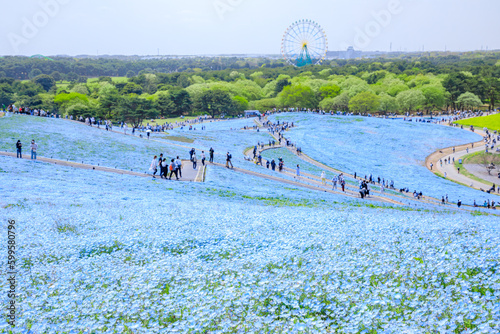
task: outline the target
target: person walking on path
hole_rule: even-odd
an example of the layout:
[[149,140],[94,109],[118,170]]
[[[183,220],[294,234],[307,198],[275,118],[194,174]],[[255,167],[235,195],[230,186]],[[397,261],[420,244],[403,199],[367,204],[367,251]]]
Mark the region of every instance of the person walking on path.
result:
[[337,188],[338,177],[335,174],[333,178],[332,177],[332,182],[333,186],[332,190],[336,190]]
[[301,175],[300,174],[300,168],[299,164],[297,164],[296,169],[296,175],[298,179]]
[[209,162],[212,163],[214,162],[214,149],[211,147],[209,151]]
[[431,161],[430,166],[430,167],[431,172],[433,168],[433,164]]
[[166,159],[167,158],[163,158],[161,163],[160,166],[160,178],[164,178],[166,179],[168,175],[168,163]]
[[191,160],[193,164],[193,169],[196,169],[197,167],[197,157],[195,152],[193,152],[191,159]]
[[169,168],[170,171],[169,180],[171,180],[172,175],[175,174],[177,180],[179,180],[179,179],[176,166],[175,164],[175,160],[173,159],[171,159],[171,162]]
[[205,166],[205,161],[206,159],[204,151],[202,151],[201,154],[201,161],[203,166]]
[[231,161],[232,157],[232,155],[228,152],[227,151],[226,158],[226,166],[228,169],[230,164],[231,166],[232,169],[233,167],[233,165]]
[[157,168],[158,164],[157,156],[155,155],[151,163],[150,167],[150,171],[154,172],[153,173],[153,177],[154,179],[157,172]]
[[36,160],[37,156],[37,152],[38,146],[35,141],[36,140],[32,140],[30,145],[31,151],[31,158],[32,160]]
[[343,176],[342,172],[339,176],[339,182],[341,186],[342,190],[342,192],[345,192],[345,181],[343,177]]
[[176,172],[176,176],[178,176],[178,178],[182,178],[182,162],[179,157],[178,155],[175,161]]
[[275,171],[276,165],[276,163],[274,159],[272,159],[271,164],[271,168],[274,172]]
[[322,184],[324,184],[325,186],[326,182],[326,176],[325,171],[322,171],[321,174],[321,180]]
[[22,158],[22,144],[20,140],[18,140],[16,144],[17,154],[17,158]]

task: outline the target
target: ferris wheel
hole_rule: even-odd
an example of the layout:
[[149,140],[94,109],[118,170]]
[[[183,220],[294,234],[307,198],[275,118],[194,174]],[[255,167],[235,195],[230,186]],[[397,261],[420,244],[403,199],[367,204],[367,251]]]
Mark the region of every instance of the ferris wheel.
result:
[[281,52],[285,60],[291,65],[299,67],[310,65],[315,65],[320,63],[325,59],[328,46],[327,37],[322,27],[317,23],[311,20],[300,20],[293,23],[286,31],[282,40]]

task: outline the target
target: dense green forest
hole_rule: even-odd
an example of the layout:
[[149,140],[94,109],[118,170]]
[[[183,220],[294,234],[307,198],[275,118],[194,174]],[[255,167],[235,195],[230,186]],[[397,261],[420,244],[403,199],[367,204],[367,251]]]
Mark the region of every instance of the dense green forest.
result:
[[328,60],[321,65],[298,68],[285,65],[284,61],[265,58],[207,57],[174,59],[128,60],[105,58],[94,59],[5,57],[0,59],[0,106],[13,104],[19,107],[38,108],[76,116],[94,116],[102,119],[125,120],[136,124],[147,118],[202,114],[221,115],[240,114],[244,109],[305,108],[363,113],[370,112],[390,112],[437,111],[447,109],[495,108],[500,94],[500,53],[486,52],[455,55],[423,55],[392,58],[345,60]]

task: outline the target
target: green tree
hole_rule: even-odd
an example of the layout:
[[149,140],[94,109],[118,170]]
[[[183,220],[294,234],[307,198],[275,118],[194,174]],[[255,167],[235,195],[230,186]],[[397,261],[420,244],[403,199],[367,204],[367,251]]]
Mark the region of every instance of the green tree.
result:
[[236,111],[241,112],[248,110],[249,104],[248,100],[246,98],[239,96],[234,96],[233,99],[234,105],[236,109]]
[[184,114],[185,113],[189,113],[192,109],[193,103],[189,94],[185,89],[182,89],[177,87],[177,88],[171,90],[170,93],[170,97],[171,99],[175,105],[175,114],[180,116]]
[[143,90],[142,86],[132,82],[128,82],[124,87],[123,86],[122,93],[126,95],[131,94],[135,94],[139,95],[142,94]]
[[116,111],[118,107],[118,104],[120,97],[119,93],[115,90],[111,90],[106,93],[102,94],[99,99],[99,116],[107,119],[116,117]]
[[486,96],[489,101],[489,108],[490,110],[494,110],[496,105],[496,101],[499,99],[500,95],[500,80],[499,78],[491,77],[487,77],[484,81],[484,86],[485,94]]
[[407,90],[402,92],[397,95],[396,99],[399,105],[404,111],[408,112],[416,110],[420,108],[424,105],[426,100],[424,95],[421,90],[413,89],[411,90]]
[[379,110],[383,113],[392,112],[396,111],[399,107],[395,97],[390,96],[386,93],[381,93],[379,96]]
[[319,93],[322,99],[329,98],[333,98],[339,95],[341,91],[341,88],[337,85],[333,84],[329,84],[319,88]]
[[209,90],[204,92],[196,102],[195,107],[198,111],[209,113],[214,119],[216,115],[228,114],[235,109],[235,104],[229,93],[221,90]]
[[73,72],[71,72],[66,75],[67,80],[71,82],[75,82],[79,80],[79,75]]
[[445,105],[446,101],[445,93],[444,89],[437,86],[423,86],[421,90],[425,98],[425,102],[424,107],[429,111],[440,109]]
[[462,109],[473,109],[481,106],[482,102],[479,98],[479,97],[474,94],[470,92],[466,92],[466,93],[461,94],[458,98],[456,102]]
[[56,82],[61,81],[63,78],[62,74],[60,72],[56,71],[55,71],[50,74],[50,75]]
[[31,71],[30,70],[29,77],[30,79],[34,79],[34,78],[43,74],[41,70],[37,68],[36,68]]
[[156,107],[153,101],[149,99],[143,99],[134,94],[129,95],[120,97],[117,110],[118,112],[118,117],[123,121],[130,123],[135,127],[141,125],[145,119],[153,118],[157,117]]
[[191,85],[189,78],[185,75],[180,75],[177,80],[177,84],[179,87],[186,88]]
[[6,83],[1,83],[0,86],[0,107],[4,106],[8,106],[14,102],[13,95],[13,90],[11,86]]
[[443,82],[444,87],[450,94],[450,101],[455,108],[455,104],[459,96],[466,92],[471,91],[474,84],[472,81],[472,77],[463,72],[453,72],[447,76]]
[[333,99],[332,104],[333,102],[333,108],[331,109],[335,110],[336,109],[342,111],[347,111],[349,110],[349,106],[350,98],[348,93],[346,92],[341,93],[341,94],[334,98]]
[[378,109],[379,104],[379,100],[378,96],[370,92],[363,92],[358,94],[351,99],[349,103],[349,110],[356,112],[365,113],[369,111],[374,111]]
[[276,85],[274,91],[275,95],[277,95],[282,92],[284,88],[291,85],[291,83],[289,79],[288,78],[285,78],[277,80]]
[[176,108],[175,104],[172,100],[170,94],[166,93],[159,93],[157,103],[157,107],[162,117],[166,117],[175,114],[175,108]]
[[51,76],[42,74],[32,79],[33,82],[40,85],[44,90],[48,92],[50,89],[56,86],[55,80]]
[[282,105],[286,107],[316,108],[318,104],[317,99],[313,91],[310,87],[302,85],[297,85],[293,86],[286,86],[280,94],[279,97]]

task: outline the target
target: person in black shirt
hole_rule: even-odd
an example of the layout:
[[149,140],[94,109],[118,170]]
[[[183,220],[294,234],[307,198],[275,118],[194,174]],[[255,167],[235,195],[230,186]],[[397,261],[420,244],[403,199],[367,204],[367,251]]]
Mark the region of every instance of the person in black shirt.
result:
[[17,158],[22,158],[22,144],[20,140],[18,140],[16,144],[17,154]]
[[209,162],[212,163],[214,162],[214,149],[212,148],[210,148],[209,153]]

